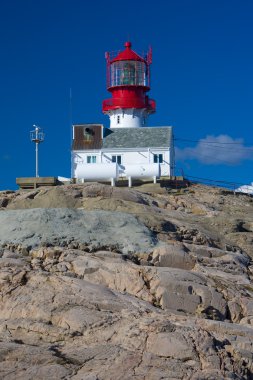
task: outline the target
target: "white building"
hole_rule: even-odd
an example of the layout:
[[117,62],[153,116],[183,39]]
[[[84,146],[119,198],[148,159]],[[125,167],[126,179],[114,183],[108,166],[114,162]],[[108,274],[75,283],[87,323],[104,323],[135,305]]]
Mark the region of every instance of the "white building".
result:
[[103,125],[93,124],[73,125],[72,165],[72,177],[78,180],[89,181],[97,181],[102,180],[114,182],[119,179],[125,178],[131,181],[131,179],[152,179],[155,180],[163,176],[170,176],[174,175],[174,153],[172,127],[152,127],[130,128],[115,128],[105,129]]

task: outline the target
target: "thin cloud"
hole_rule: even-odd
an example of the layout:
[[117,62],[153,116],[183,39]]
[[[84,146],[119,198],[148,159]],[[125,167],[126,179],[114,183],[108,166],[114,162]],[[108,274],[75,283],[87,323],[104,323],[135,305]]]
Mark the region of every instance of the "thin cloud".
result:
[[9,154],[5,154],[0,158],[4,161],[8,161],[11,160],[11,156]]
[[215,136],[209,135],[204,138],[199,140],[198,144],[194,147],[187,147],[182,149],[177,147],[175,149],[176,159],[182,161],[195,159],[204,164],[213,165],[225,164],[226,165],[236,165],[240,164],[243,160],[253,160],[253,146],[245,146],[242,138],[234,139],[227,135],[223,135]]

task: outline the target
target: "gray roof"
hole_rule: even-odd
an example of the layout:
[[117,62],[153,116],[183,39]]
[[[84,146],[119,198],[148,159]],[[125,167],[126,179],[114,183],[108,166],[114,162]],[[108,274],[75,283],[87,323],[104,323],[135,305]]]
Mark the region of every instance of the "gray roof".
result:
[[104,129],[104,137],[103,141],[102,148],[148,148],[162,147],[167,148],[173,145],[172,136],[172,127],[142,127],[138,128],[120,128]]

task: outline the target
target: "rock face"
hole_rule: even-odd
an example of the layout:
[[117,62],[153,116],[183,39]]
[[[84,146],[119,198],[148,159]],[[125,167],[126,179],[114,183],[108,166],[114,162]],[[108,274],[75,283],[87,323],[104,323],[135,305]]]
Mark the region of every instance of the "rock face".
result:
[[0,245],[13,244],[19,245],[23,247],[29,247],[55,245],[69,245],[71,242],[73,246],[86,246],[91,250],[97,249],[104,246],[117,249],[124,253],[140,251],[142,248],[145,252],[150,251],[156,242],[155,238],[146,226],[139,222],[134,216],[123,213],[115,213],[108,211],[90,211],[59,208],[43,209],[18,210],[13,210],[0,213]]
[[175,379],[192,380],[253,379],[253,262],[253,198],[243,195],[234,195],[224,190],[193,185],[181,192],[175,192],[151,184],[134,189],[117,188],[95,183],[14,192],[7,191],[0,193],[0,378],[8,380],[24,379],[123,380],[131,379],[144,380]]

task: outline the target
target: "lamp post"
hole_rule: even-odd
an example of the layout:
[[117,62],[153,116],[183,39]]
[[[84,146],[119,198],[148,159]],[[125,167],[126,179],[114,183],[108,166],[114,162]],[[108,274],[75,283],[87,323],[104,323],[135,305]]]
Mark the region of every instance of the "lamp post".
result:
[[39,165],[38,158],[38,145],[44,141],[44,138],[45,134],[44,134],[42,129],[39,127],[35,125],[32,126],[35,128],[34,130],[30,132],[30,137],[31,141],[35,143],[35,147],[36,161],[36,177],[39,177],[38,170],[38,163]]

